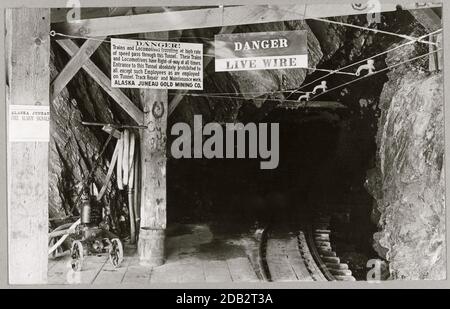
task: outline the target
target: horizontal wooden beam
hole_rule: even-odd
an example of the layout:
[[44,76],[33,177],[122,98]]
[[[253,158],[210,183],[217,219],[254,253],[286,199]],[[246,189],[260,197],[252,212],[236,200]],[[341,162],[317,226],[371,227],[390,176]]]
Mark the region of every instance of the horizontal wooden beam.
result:
[[54,80],[51,85],[51,90],[50,96],[51,102],[55,99],[70,81],[97,49],[101,45],[102,41],[106,37],[100,37],[95,40],[87,40],[70,60],[64,68],[58,75]]
[[[238,6],[219,8],[208,8],[193,10],[147,14],[89,19],[81,20],[76,23],[65,22],[53,24],[53,30],[68,35],[86,36],[90,37],[166,31],[215,27],[264,23],[294,20],[301,20],[307,18],[321,18],[339,16],[357,15],[370,13],[370,7],[364,8],[352,6],[351,4],[329,4],[323,5],[319,4],[309,5],[297,5],[271,6],[266,5],[252,6]],[[397,4],[384,3],[381,7],[381,12],[397,11]],[[398,1],[404,9],[417,9],[416,3]],[[436,7],[441,5],[430,4],[426,7]]]
[[[103,17],[118,16],[126,15],[133,9],[130,7],[114,7],[112,8],[80,8],[80,19],[99,18]],[[51,11],[51,23],[66,22],[68,18],[73,18],[72,14],[74,9],[72,8],[52,8]]]
[[[135,120],[137,124],[142,124],[144,117],[143,113],[120,89],[116,88],[112,88],[111,81],[91,60],[87,60],[82,67],[114,100],[126,111],[131,118]],[[73,56],[81,49],[72,41],[67,39],[57,41],[62,48],[71,56]]]

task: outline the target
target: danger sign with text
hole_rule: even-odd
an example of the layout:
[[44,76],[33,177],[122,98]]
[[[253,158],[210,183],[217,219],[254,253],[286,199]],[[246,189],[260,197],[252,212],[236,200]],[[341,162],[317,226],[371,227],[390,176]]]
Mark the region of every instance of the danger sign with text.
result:
[[117,39],[111,39],[111,77],[112,87],[119,88],[137,88],[170,89],[203,90],[203,45],[201,44],[174,42],[139,40]]
[[215,72],[281,69],[298,68],[308,68],[307,32],[302,30],[299,31],[264,32],[256,33],[225,34],[215,35]]

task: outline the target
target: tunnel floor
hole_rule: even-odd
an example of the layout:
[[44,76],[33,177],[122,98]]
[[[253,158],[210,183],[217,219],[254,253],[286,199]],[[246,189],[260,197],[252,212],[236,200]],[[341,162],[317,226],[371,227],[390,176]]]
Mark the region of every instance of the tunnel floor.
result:
[[115,269],[109,264],[107,255],[96,255],[86,257],[82,271],[78,273],[72,272],[70,264],[70,257],[66,256],[58,259],[49,261],[48,280],[49,284],[126,284],[180,283],[229,282],[258,282],[262,280],[258,272],[257,261],[258,243],[254,231],[238,232],[229,225],[225,227],[214,224],[172,224],[167,231],[166,254],[166,263],[160,267],[150,268],[139,265],[139,258],[136,251],[136,246],[126,245],[124,256],[124,260],[119,268]]

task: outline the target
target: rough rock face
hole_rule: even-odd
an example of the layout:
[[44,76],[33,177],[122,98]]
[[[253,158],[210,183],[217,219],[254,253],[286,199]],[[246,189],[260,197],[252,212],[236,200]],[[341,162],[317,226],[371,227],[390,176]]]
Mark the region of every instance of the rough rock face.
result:
[[[59,220],[78,213],[76,202],[83,182],[87,177],[108,135],[97,128],[93,129],[82,125],[82,121],[114,122],[117,117],[120,122],[120,113],[114,113],[110,107],[106,94],[102,93],[100,87],[83,72],[80,72],[51,104],[51,136],[49,146],[50,155],[49,174],[49,214],[50,218]],[[102,202],[109,207],[105,208],[110,215],[112,227],[117,231],[117,219],[125,208],[121,193],[110,184]],[[106,158],[110,158],[115,144],[113,139],[110,144],[103,159],[101,159],[94,175],[94,181],[99,191],[104,182],[109,164]],[[66,62],[64,52],[55,47],[52,52],[51,71],[52,79],[56,76]]]
[[[445,245],[445,229],[444,142],[443,83],[442,73],[427,74],[421,66],[427,63],[426,59],[398,67],[388,74],[389,82],[385,84],[380,103],[382,114],[379,122],[377,139],[378,149],[377,168],[369,173],[368,186],[369,190],[377,201],[376,210],[380,232],[374,235],[375,248],[380,255],[389,261],[392,279],[442,279],[446,278]],[[386,60],[389,66],[423,53],[411,46],[391,53]]]

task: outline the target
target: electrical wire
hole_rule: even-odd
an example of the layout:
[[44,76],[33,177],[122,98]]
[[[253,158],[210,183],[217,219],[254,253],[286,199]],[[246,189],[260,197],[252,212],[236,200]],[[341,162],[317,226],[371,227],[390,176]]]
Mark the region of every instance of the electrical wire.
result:
[[[290,92],[286,99],[287,101],[293,94],[302,93],[308,93],[301,90],[311,85],[332,75],[337,74],[356,76],[356,73],[346,72],[342,71],[365,62],[374,58],[376,58],[406,46],[413,44],[417,42],[437,45],[437,43],[426,41],[424,39],[435,34],[442,32],[442,28],[433,32],[416,38],[411,36],[360,26],[350,24],[321,18],[308,17],[303,14],[304,19],[308,19],[355,28],[362,30],[371,31],[377,33],[394,36],[409,40],[410,41],[370,57],[351,64],[336,70],[332,70],[320,68],[304,68],[304,69],[329,73],[292,91],[288,90],[283,90],[268,92],[263,92],[243,93],[246,94],[255,94],[268,95],[272,94]],[[56,32],[52,30],[49,35],[53,37],[59,36],[77,39],[95,40],[110,43],[112,38],[108,39],[100,39],[83,36],[69,35]],[[225,98],[229,94],[237,94],[235,93],[215,93],[210,97]],[[186,39],[190,38],[203,39],[210,42],[213,41],[209,38],[203,37],[178,37],[178,39]],[[193,96],[198,96],[209,95],[211,94],[189,94]],[[366,75],[351,82],[350,83],[358,81],[366,77]],[[203,55],[207,57],[214,57],[214,55],[208,54]],[[318,95],[320,96],[332,90],[328,90]],[[387,68],[381,71],[375,72],[371,75],[385,71]],[[261,99],[253,98],[253,100],[264,100],[266,99]],[[238,99],[241,97],[233,97]]]
[[388,71],[405,64],[417,60],[427,57],[431,55],[442,51],[443,49],[442,48],[437,50],[406,60],[391,66],[389,66],[383,69],[368,75],[361,77],[349,82],[343,84],[332,88],[321,93],[312,98],[315,99],[328,93],[336,90],[354,83],[366,78],[371,77],[384,72]]
[[[379,71],[372,73],[374,74],[369,74],[356,79],[338,86],[332,88],[315,96],[313,99],[315,99],[325,94],[336,90],[359,81],[393,69],[404,64],[418,60],[427,57],[432,54],[437,53],[444,49],[439,49],[428,53],[424,54],[401,62],[391,66],[389,66]],[[250,99],[240,96],[218,95],[214,94],[198,93],[189,93],[185,96],[199,97],[203,97],[233,99],[251,101],[267,101],[267,98],[254,98]],[[282,99],[277,98],[271,98],[270,101],[287,102],[295,103],[294,102],[301,103],[297,100]],[[265,94],[271,94],[270,92]]]
[[[312,81],[312,82],[306,84],[298,88],[298,90],[302,90],[307,87],[316,83],[332,75],[352,67],[366,62],[371,59],[379,57],[406,46],[411,45],[415,43],[414,41],[409,41],[385,51],[370,57],[361,60],[338,69]],[[442,28],[438,30],[422,36],[419,38],[423,38],[442,32]],[[296,93],[298,93],[297,90],[289,94],[287,98]]]
[[[381,73],[392,69],[407,63],[423,58],[435,53],[442,51],[442,49],[441,49],[422,55],[418,56],[388,67],[382,70],[375,72],[372,74],[364,76],[354,80],[335,87],[317,95],[312,99],[315,99],[325,94],[341,88],[364,79],[374,76]],[[185,96],[199,97],[216,98],[238,100],[267,101],[267,98],[255,98],[249,99],[244,97],[238,96],[217,95],[205,94],[189,93]],[[271,98],[270,101],[301,103],[297,100],[281,99],[275,98]]]

